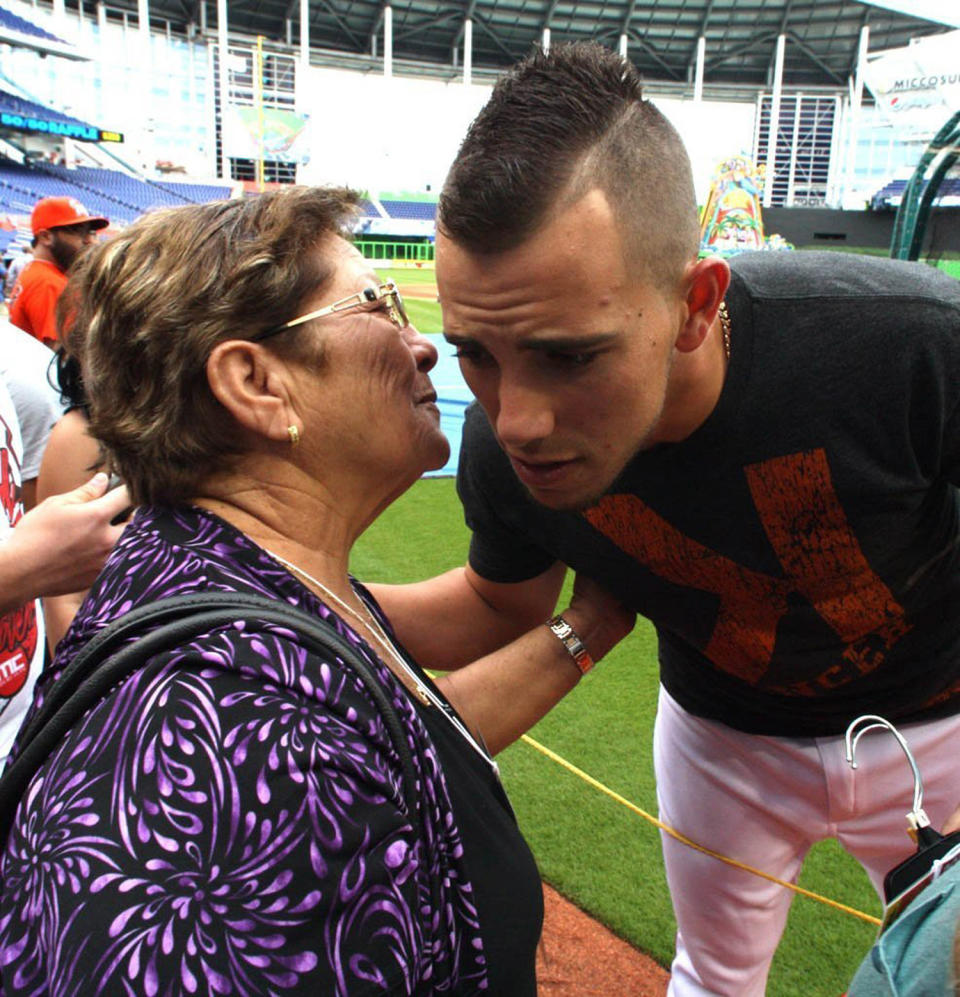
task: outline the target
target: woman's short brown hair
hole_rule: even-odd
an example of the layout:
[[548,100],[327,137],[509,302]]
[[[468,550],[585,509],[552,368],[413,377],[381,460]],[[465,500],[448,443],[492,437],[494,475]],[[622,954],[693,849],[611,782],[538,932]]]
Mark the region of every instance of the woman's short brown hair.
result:
[[[171,208],[146,215],[111,240],[81,257],[66,289],[70,350],[80,355],[90,407],[91,433],[100,441],[109,467],[124,479],[136,504],[171,504],[193,497],[202,479],[227,468],[244,447],[235,423],[214,397],[207,382],[205,362],[218,342],[247,337],[293,318],[306,299],[320,290],[333,274],[312,251],[324,236],[341,233],[359,198],[343,188],[295,187],[253,198]],[[310,336],[277,336],[269,345],[299,359],[318,348]]]

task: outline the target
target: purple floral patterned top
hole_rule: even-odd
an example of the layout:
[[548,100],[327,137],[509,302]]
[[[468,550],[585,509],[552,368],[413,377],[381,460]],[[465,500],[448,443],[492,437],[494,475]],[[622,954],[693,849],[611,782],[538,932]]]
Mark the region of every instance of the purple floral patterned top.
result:
[[80,647],[105,624],[139,604],[200,590],[264,593],[326,618],[372,663],[406,728],[419,780],[422,838],[404,810],[401,766],[375,705],[350,669],[303,651],[289,631],[265,625],[228,625],[165,655],[166,663],[151,677],[136,673],[77,723],[34,777],[21,803],[2,857],[3,892],[0,904],[0,978],[4,995],[331,994],[468,994],[488,992],[490,976],[477,900],[441,759],[423,721],[400,684],[357,634],[250,539],[206,511],[186,509],[138,511],[60,646],[53,665],[38,681],[35,704]]

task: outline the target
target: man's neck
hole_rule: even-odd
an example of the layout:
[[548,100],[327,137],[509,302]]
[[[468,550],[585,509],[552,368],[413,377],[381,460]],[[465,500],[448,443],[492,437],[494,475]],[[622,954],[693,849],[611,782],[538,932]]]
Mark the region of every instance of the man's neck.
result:
[[667,400],[655,433],[655,443],[681,442],[693,434],[712,414],[722,393],[728,366],[720,320],[718,315],[701,347],[694,351],[677,355],[672,366]]

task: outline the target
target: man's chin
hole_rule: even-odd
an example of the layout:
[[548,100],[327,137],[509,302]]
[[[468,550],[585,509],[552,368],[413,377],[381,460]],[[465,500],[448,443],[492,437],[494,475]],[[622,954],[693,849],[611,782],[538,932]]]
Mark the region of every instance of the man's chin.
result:
[[588,491],[536,489],[524,483],[525,490],[535,502],[554,511],[563,512],[579,513],[596,504],[606,492],[606,488],[598,491],[593,489]]

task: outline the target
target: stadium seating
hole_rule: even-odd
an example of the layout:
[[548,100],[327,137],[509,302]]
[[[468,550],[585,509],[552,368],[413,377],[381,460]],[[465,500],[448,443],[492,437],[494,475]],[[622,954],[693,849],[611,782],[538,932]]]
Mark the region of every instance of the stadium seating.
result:
[[[0,213],[15,215],[29,214],[35,201],[46,196],[71,196],[77,198],[91,212],[109,218],[112,224],[123,226],[152,208],[190,203],[200,203],[229,198],[232,194],[232,186],[140,178],[117,170],[88,167],[71,168],[42,161],[22,163],[0,157]],[[364,198],[361,202],[361,218],[428,222],[435,221],[437,205],[433,202]],[[6,98],[19,99],[0,91],[0,103]],[[44,108],[46,114],[56,113]]]
[[881,210],[891,206],[893,202],[892,199],[897,197],[897,204],[904,193],[907,184],[907,180],[892,180],[871,197],[870,205],[873,210]]
[[148,181],[151,187],[167,191],[173,194],[182,202],[204,203],[214,200],[228,199],[231,195],[233,189],[229,186],[220,186],[169,181]]
[[6,230],[0,229],[0,255],[4,254],[12,242],[17,238],[18,234],[16,230]]
[[44,164],[42,168],[66,181],[139,208],[138,213],[159,206],[172,206],[185,203],[204,203],[208,201],[228,198],[232,192],[230,187],[141,179],[119,171],[86,167],[68,168]]
[[72,181],[63,176],[67,171],[46,165],[40,166],[21,165],[9,160],[1,160],[0,165],[0,198],[6,202],[9,211],[17,213],[29,212],[36,200],[48,196],[71,196],[79,199],[90,212],[104,216],[115,222],[128,223],[142,211],[136,205],[102,193],[85,184]]
[[62,43],[62,39],[12,12],[0,7],[0,24],[7,29],[35,37]]
[[[229,198],[233,192],[231,186],[162,180],[142,179],[117,170],[83,167],[69,168],[44,162],[36,162],[22,165],[0,157],[0,213],[27,215],[37,199],[46,196],[74,196],[93,213],[105,216],[115,225],[127,225],[144,212],[157,207],[206,202]],[[396,200],[377,201],[365,197],[361,202],[361,216],[366,218],[435,221],[437,203]]]
[[435,221],[437,206],[436,202],[421,202],[381,199],[380,201],[390,218]]
[[113,224],[126,225],[151,208],[189,203],[201,203],[230,197],[231,187],[143,180],[118,171],[85,167],[72,169],[48,164],[20,165],[10,160],[0,159],[0,208],[9,214],[28,214],[36,200],[46,196],[71,196],[79,199],[90,212],[108,217]]
[[[870,203],[872,210],[879,210],[898,206],[905,192],[908,183],[907,179],[897,179],[889,182],[875,194],[871,198]],[[937,193],[937,200],[941,202],[945,198],[955,199],[960,198],[960,177],[947,177],[941,183]]]

